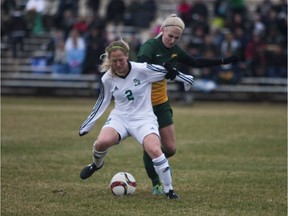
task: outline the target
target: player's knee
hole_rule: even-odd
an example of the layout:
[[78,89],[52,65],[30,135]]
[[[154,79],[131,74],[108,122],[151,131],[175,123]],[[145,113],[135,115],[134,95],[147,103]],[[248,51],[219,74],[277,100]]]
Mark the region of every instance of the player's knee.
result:
[[95,150],[98,151],[104,151],[108,149],[112,144],[110,143],[106,140],[97,139],[99,140],[95,141],[94,145],[93,145]]
[[171,157],[176,154],[176,148],[172,148],[174,149],[164,150],[163,151],[166,157],[167,158]]

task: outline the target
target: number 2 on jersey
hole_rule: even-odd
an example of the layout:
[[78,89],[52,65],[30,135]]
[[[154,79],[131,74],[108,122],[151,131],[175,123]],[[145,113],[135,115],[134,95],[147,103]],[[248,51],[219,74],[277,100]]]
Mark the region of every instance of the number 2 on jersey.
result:
[[131,90],[126,90],[128,91],[125,91],[126,96],[129,101],[132,100],[134,100],[133,94]]

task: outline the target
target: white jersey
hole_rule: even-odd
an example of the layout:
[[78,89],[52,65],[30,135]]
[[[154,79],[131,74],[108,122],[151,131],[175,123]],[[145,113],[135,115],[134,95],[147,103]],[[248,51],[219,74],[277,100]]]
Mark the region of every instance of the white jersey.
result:
[[[113,75],[109,69],[100,80],[102,81],[99,96],[90,115],[80,128],[79,134],[81,136],[89,132],[110,104],[112,98],[114,98],[115,106],[111,113],[122,117],[129,121],[137,121],[145,119],[149,117],[156,119],[151,102],[151,87],[152,83],[163,79],[168,71],[164,67],[157,65],[152,65],[144,63],[128,62],[131,68],[129,74],[124,78]],[[192,85],[194,77],[180,73],[176,79],[188,84]]]

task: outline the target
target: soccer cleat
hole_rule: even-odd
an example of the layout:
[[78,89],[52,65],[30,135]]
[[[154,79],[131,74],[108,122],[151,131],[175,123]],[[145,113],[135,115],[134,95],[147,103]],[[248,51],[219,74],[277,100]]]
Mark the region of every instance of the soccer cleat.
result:
[[169,190],[169,192],[165,194],[168,199],[180,199],[180,198],[173,190]]
[[92,163],[90,164],[83,169],[80,174],[80,178],[82,179],[86,179],[90,177],[94,172],[102,168],[104,164],[103,162],[102,165],[99,167],[98,167],[93,163]]
[[158,184],[154,186],[152,190],[152,194],[155,195],[163,195],[164,194],[163,189],[164,188],[160,185]]

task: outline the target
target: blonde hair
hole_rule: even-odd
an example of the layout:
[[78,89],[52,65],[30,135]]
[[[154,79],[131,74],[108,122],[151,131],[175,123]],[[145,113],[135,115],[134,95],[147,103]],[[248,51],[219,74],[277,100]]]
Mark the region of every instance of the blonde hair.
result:
[[172,14],[168,16],[164,21],[161,26],[160,30],[161,30],[159,34],[155,37],[157,38],[160,37],[163,33],[163,29],[166,27],[171,27],[169,26],[176,27],[180,28],[183,32],[185,28],[185,25],[182,19],[175,14]]
[[100,59],[103,61],[101,65],[100,66],[100,70],[101,72],[105,72],[109,70],[111,67],[110,61],[109,60],[111,52],[115,51],[116,50],[121,50],[125,55],[129,56],[129,44],[122,39],[119,39],[121,40],[111,42],[106,48],[105,51],[105,53],[100,56]]
[[181,30],[182,28],[182,32],[185,28],[185,25],[182,19],[175,14],[172,14],[170,15],[166,18],[161,26],[161,30],[162,29],[166,27],[172,26],[179,27]]

